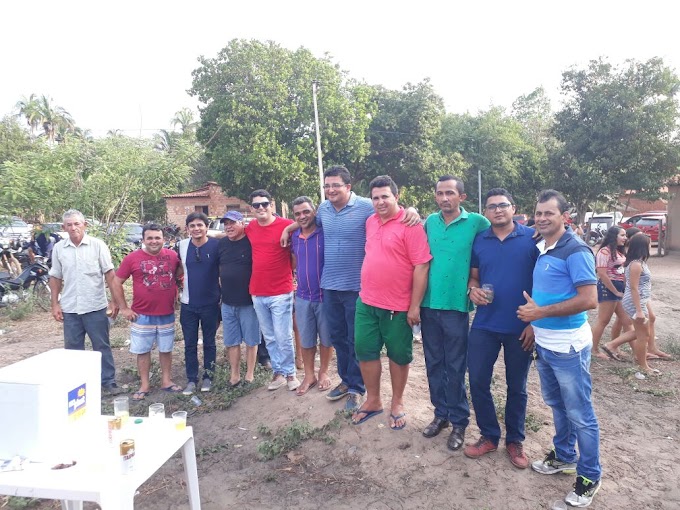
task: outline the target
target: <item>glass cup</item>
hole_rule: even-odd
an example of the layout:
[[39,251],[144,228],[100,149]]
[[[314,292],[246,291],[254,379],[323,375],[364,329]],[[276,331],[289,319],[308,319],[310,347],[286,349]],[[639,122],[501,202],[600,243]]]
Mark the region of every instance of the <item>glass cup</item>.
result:
[[125,426],[129,418],[129,397],[124,396],[114,398],[113,402],[114,408],[114,416],[121,418],[122,426]]
[[186,427],[187,411],[176,411],[172,415],[173,422],[176,430],[184,430]]
[[154,403],[149,406],[148,414],[150,421],[162,421],[165,417],[165,409],[163,403]]
[[494,288],[492,284],[483,284],[482,286],[482,290],[484,291],[486,295],[486,299],[488,303],[492,303],[494,299]]

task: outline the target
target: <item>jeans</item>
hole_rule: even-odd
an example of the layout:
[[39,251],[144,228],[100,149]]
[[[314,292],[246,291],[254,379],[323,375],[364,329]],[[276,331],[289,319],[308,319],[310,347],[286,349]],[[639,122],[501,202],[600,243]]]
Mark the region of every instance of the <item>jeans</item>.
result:
[[115,368],[109,338],[109,322],[106,312],[106,308],[84,314],[68,313],[63,313],[64,321],[64,349],[84,350],[85,346],[84,341],[86,333],[90,339],[94,350],[101,353],[101,386],[109,386],[115,383]]
[[[601,468],[599,461],[599,427],[591,401],[591,378],[589,370],[592,351],[587,347],[576,353],[573,349],[568,353],[561,353],[549,350],[537,345],[537,367],[540,378],[543,398],[546,404],[552,408],[555,427],[555,434],[553,441],[557,457],[560,461],[572,463],[577,461],[577,474],[594,481],[600,480]],[[575,446],[578,441],[579,452],[578,461]]]
[[265,339],[271,362],[273,373],[287,376],[295,376],[296,372],[295,361],[295,350],[293,336],[292,314],[293,308],[293,292],[285,294],[273,296],[253,296],[253,303],[258,319],[262,333]]
[[518,334],[504,334],[473,328],[469,331],[468,360],[468,368],[471,398],[481,435],[498,445],[501,433],[491,392],[491,383],[494,366],[502,345],[504,351],[505,373],[507,392],[505,412],[506,444],[525,441],[525,421],[527,402],[527,378],[531,361],[531,351],[524,351]]
[[355,314],[358,291],[339,291],[323,289],[323,301],[322,312],[326,317],[327,324],[333,346],[336,352],[337,368],[342,383],[348,387],[350,393],[364,395],[366,391],[360,369],[355,352]]
[[216,346],[215,339],[220,317],[220,304],[197,307],[182,303],[180,315],[180,322],[184,336],[186,373],[188,382],[198,383],[198,376],[199,364],[197,350],[199,325],[203,333],[203,346],[204,368],[203,379],[210,378],[216,362]]
[[469,316],[465,313],[452,310],[440,310],[423,307],[421,311],[423,348],[425,357],[431,401],[435,409],[435,417],[450,421],[454,426],[465,428],[469,423],[469,406],[466,393],[465,382],[465,376],[467,359]]

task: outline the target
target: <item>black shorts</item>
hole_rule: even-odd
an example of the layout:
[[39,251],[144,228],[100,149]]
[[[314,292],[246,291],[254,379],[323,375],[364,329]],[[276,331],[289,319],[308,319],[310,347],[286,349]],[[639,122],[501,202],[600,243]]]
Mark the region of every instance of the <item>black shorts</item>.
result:
[[[615,296],[599,279],[597,283],[598,297],[598,302],[615,301],[621,301],[622,297]],[[619,292],[623,293],[625,289],[625,282],[617,280],[610,280],[614,286]]]

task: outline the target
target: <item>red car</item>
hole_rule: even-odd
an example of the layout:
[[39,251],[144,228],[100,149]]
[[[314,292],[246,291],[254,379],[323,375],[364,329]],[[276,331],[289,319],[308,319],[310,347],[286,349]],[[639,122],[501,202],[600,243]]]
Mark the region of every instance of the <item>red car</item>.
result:
[[620,226],[624,228],[636,227],[650,237],[652,242],[659,242],[659,222],[661,222],[662,237],[665,237],[667,222],[667,213],[649,212],[647,213],[643,213],[632,216],[624,222],[620,223]]

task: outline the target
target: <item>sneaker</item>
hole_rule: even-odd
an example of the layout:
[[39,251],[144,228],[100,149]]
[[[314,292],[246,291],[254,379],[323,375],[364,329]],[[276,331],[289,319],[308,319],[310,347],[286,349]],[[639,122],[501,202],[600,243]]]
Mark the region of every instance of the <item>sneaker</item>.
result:
[[524,469],[528,468],[529,461],[526,455],[523,450],[523,445],[520,441],[506,444],[506,450],[510,458],[511,463],[516,467],[520,469]]
[[359,409],[362,403],[362,396],[354,393],[350,393],[347,399],[345,406],[345,410],[354,412],[355,410]]
[[569,463],[558,460],[554,448],[551,451],[547,453],[543,461],[534,461],[532,464],[532,469],[541,474],[555,474],[561,472],[568,474],[572,474],[576,473],[576,463]]
[[601,486],[601,480],[594,482],[582,476],[577,476],[576,482],[573,486],[573,490],[566,496],[564,500],[569,506],[582,508],[587,507],[591,504],[593,498]]
[[195,392],[196,388],[196,383],[192,381],[188,383],[184,390],[182,391],[183,395],[191,395]]
[[288,390],[293,391],[297,389],[301,384],[301,383],[297,378],[296,376],[288,376],[286,379],[287,386]]
[[282,375],[280,374],[275,374],[272,380],[268,386],[268,390],[272,391],[277,389],[287,384],[286,378]]
[[204,378],[202,382],[200,390],[202,391],[200,392],[208,392],[210,391],[212,386],[212,382],[210,378]]
[[348,394],[348,386],[343,383],[340,383],[326,395],[327,400],[335,401],[340,399],[344,397]]
[[475,459],[479,458],[485,454],[493,452],[497,450],[497,446],[489,439],[483,436],[480,436],[479,440],[475,443],[471,445],[467,445],[464,450],[464,455],[470,458]]

